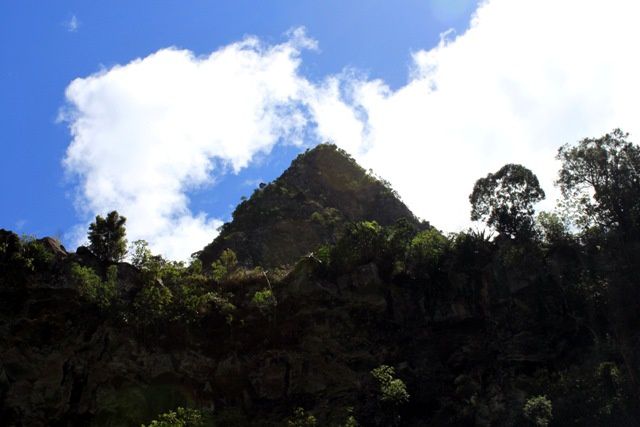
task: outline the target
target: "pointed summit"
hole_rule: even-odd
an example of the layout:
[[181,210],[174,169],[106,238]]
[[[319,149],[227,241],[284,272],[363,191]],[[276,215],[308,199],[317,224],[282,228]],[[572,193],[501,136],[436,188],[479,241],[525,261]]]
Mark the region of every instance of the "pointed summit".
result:
[[388,184],[374,177],[357,164],[353,158],[343,150],[331,144],[321,144],[299,155],[279,178],[267,185],[262,185],[249,199],[244,201],[234,210],[232,222],[223,225],[219,236],[201,251],[200,258],[205,266],[210,265],[227,248],[233,249],[242,264],[270,267],[295,263],[300,257],[324,244],[333,242],[347,222],[373,220],[382,225],[390,225],[402,217],[418,224],[418,220],[397,196]]

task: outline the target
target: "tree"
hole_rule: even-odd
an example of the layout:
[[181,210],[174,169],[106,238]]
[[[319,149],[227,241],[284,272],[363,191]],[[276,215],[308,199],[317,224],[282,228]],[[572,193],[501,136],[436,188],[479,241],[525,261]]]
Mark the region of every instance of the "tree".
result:
[[104,218],[97,214],[95,222],[90,224],[88,236],[90,243],[89,248],[102,262],[118,262],[125,256],[127,242],[125,238],[126,232],[125,226],[126,220],[125,216],[120,216],[117,211],[112,211]]
[[131,256],[131,264],[138,268],[142,270],[148,269],[154,258],[153,254],[149,248],[148,242],[144,240],[140,239],[133,242],[130,247],[129,252]]
[[213,276],[215,280],[219,282],[225,279],[231,274],[237,270],[238,266],[237,257],[234,251],[230,249],[225,249],[221,254],[218,260],[214,261],[211,266]]
[[640,334],[636,326],[640,320],[638,313],[638,304],[640,300],[640,289],[637,284],[637,278],[640,273],[640,148],[627,140],[628,135],[618,128],[599,138],[584,138],[576,146],[565,145],[559,149],[557,158],[562,162],[558,183],[565,200],[565,205],[571,209],[577,224],[583,228],[583,236],[598,235],[600,244],[594,245],[599,255],[599,265],[593,267],[606,284],[608,315],[615,330],[615,335],[628,371],[636,399],[640,399]]
[[535,174],[526,167],[516,164],[507,164],[498,171],[476,181],[473,191],[469,198],[472,206],[471,219],[475,221],[484,220],[490,227],[494,227],[498,232],[512,237],[530,235],[533,225],[534,204],[544,199],[545,195]]
[[637,232],[640,225],[640,148],[627,140],[628,134],[617,129],[599,138],[585,138],[575,146],[565,145],[560,148],[557,157],[562,164],[557,182],[565,199],[566,205],[571,207],[577,223],[585,228],[596,225],[608,230],[619,229],[624,233]]
[[414,275],[418,277],[424,277],[432,274],[436,271],[441,260],[449,245],[448,239],[444,236],[435,228],[431,228],[415,235],[409,244],[407,257],[409,266]]
[[559,213],[542,211],[538,215],[536,219],[536,225],[540,236],[545,243],[551,245],[556,245],[562,243],[566,243],[570,241],[571,235],[567,218],[558,214]]

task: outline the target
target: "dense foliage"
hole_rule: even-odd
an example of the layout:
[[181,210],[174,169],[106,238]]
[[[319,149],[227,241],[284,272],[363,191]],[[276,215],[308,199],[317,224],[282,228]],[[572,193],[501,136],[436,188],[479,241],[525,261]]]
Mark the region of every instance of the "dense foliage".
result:
[[558,158],[562,163],[558,183],[573,216],[581,227],[598,226],[608,230],[617,228],[624,232],[636,232],[640,226],[640,152],[640,147],[628,141],[628,134],[618,129],[599,138],[584,138],[576,146],[565,145],[560,148]]
[[78,264],[74,263],[71,267],[70,277],[81,296],[89,302],[95,304],[102,309],[106,309],[110,307],[117,295],[117,268],[114,266],[110,266],[107,271],[106,280],[103,281],[95,272],[92,268],[82,266]]
[[498,232],[511,236],[521,236],[530,234],[533,224],[534,204],[544,199],[545,195],[534,173],[522,165],[508,164],[495,173],[491,173],[477,181],[469,198],[472,206],[471,220],[484,220],[490,227],[494,227]]
[[102,262],[118,262],[125,256],[127,242],[125,238],[126,233],[125,228],[126,218],[122,216],[116,211],[112,211],[104,218],[98,214],[94,222],[90,224],[88,238],[90,243],[89,248]]

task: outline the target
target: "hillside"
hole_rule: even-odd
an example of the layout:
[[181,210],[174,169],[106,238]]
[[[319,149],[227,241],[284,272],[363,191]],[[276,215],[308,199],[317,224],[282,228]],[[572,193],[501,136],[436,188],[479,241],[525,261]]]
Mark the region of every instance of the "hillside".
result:
[[316,249],[323,244],[334,243],[342,228],[349,222],[369,220],[387,226],[404,217],[418,226],[419,222],[388,185],[365,171],[345,152],[333,145],[321,144],[297,157],[278,179],[257,189],[251,197],[240,204],[233,213],[233,221],[224,225],[219,236],[210,244],[202,250],[199,256],[206,268],[225,250],[230,247],[243,265],[257,265],[271,267],[294,264],[300,257]]
[[[33,239],[0,229],[0,419],[3,426],[137,426],[161,419],[176,421],[155,426],[261,426],[265,427],[362,426],[638,426],[639,292],[635,280],[640,259],[640,234],[595,227],[573,235],[549,215],[528,233],[516,236],[469,231],[448,235],[417,221],[387,186],[373,178],[336,147],[323,145],[300,156],[279,179],[261,189],[239,207],[218,238],[187,266],[141,250],[130,264],[102,258],[84,246],[71,253],[52,238]],[[239,264],[231,255],[216,259],[228,247],[238,252]],[[636,230],[637,209],[629,215],[628,230]],[[639,198],[629,190],[623,201],[635,204]],[[174,420],[186,414],[193,418],[185,425]],[[206,268],[215,259],[218,267]]]
[[[73,272],[73,265],[92,266],[102,277],[100,263],[84,249],[71,254],[45,240],[10,246],[19,239],[3,231],[4,254],[0,298],[0,416],[6,426],[137,426],[181,405],[199,409],[212,426],[285,426],[299,407],[317,423],[300,425],[341,426],[352,417],[363,426],[526,425],[522,407],[535,396],[545,396],[553,405],[555,425],[634,425],[622,360],[601,309],[586,302],[572,285],[585,258],[575,247],[557,248],[550,252],[506,242],[492,244],[478,237],[465,237],[443,254],[434,270],[420,274],[411,266],[404,272],[389,273],[380,247],[372,255],[348,245],[358,256],[350,266],[333,264],[338,248],[326,263],[307,257],[284,275],[263,274],[262,270],[237,270],[219,281],[198,272],[197,266],[181,268],[166,264],[155,274],[149,265],[139,270],[125,263],[117,264],[118,294],[105,305],[89,295]],[[393,368],[390,388],[370,373],[386,366]],[[17,262],[29,253],[30,263]]]

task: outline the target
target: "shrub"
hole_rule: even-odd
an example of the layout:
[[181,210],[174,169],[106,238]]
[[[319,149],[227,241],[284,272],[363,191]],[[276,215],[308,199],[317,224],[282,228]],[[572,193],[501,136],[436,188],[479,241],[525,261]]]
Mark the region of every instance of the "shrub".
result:
[[224,295],[217,292],[208,292],[202,293],[185,284],[180,287],[183,293],[182,298],[178,301],[173,301],[179,304],[178,311],[185,322],[194,322],[205,315],[209,311],[209,307],[213,306],[218,313],[225,318],[227,324],[231,325],[234,318],[233,316],[236,310],[236,306],[230,301],[232,295],[228,294]]
[[353,415],[349,415],[345,421],[342,427],[358,427],[359,424]]
[[252,302],[258,309],[262,314],[269,314],[274,310],[277,305],[277,300],[271,289],[263,289],[256,292],[255,293],[252,298]]
[[393,225],[384,229],[384,244],[380,253],[377,258],[376,262],[383,277],[391,279],[396,276],[406,273],[407,252],[410,243],[417,233],[417,226],[412,222],[406,218],[401,218]]
[[379,386],[379,398],[381,402],[388,403],[394,406],[399,406],[409,401],[410,396],[406,389],[405,383],[401,380],[395,377],[395,370],[393,367],[386,365],[381,365],[371,371],[372,376],[375,378]]
[[160,255],[153,255],[152,251],[149,248],[149,244],[144,240],[135,240],[129,248],[129,252],[131,255],[131,264],[143,271],[152,271],[157,273],[166,262]]
[[383,237],[382,228],[374,221],[364,221],[347,225],[343,234],[331,251],[330,262],[334,269],[340,272],[348,271],[358,266],[375,260],[383,244]]
[[101,309],[105,309],[111,306],[117,295],[117,266],[110,266],[107,271],[107,277],[105,281],[102,281],[99,276],[95,273],[93,269],[74,263],[71,268],[71,278],[82,297],[91,303],[98,305]]
[[7,279],[11,276],[22,277],[26,273],[40,272],[49,268],[54,260],[54,255],[46,249],[42,242],[35,239],[35,237],[24,235],[20,237],[13,233],[4,230],[0,230],[0,270],[4,273],[2,279]]
[[[178,407],[175,411],[169,411],[158,416],[157,420],[153,420],[147,427],[199,427],[204,426],[204,419],[202,413],[199,411],[194,409]],[[146,427],[143,424],[142,427]]]
[[523,408],[523,412],[525,419],[529,421],[531,425],[538,427],[544,427],[548,426],[552,418],[552,403],[545,395],[531,397],[527,400]]
[[221,254],[218,260],[214,261],[211,266],[212,270],[212,275],[215,280],[219,282],[223,280],[231,274],[236,271],[238,262],[237,261],[237,257],[234,251],[230,249],[225,249]]
[[324,218],[322,214],[316,211],[315,211],[311,214],[310,219],[311,221],[317,223],[321,225],[324,225]]
[[200,259],[194,258],[189,266],[189,272],[192,274],[199,275],[202,273],[203,265],[202,267],[202,262]]
[[494,246],[491,240],[492,234],[486,232],[485,230],[481,231],[469,229],[469,230],[458,233],[451,237],[451,251],[454,268],[459,271],[467,271],[478,270],[482,268],[491,261],[491,257]]
[[546,387],[537,390],[543,391],[553,402],[553,416],[554,424],[563,425],[579,425],[604,426],[635,425],[634,420],[638,417],[634,414],[635,400],[632,395],[628,376],[619,370],[623,366],[610,361],[594,361],[579,367],[572,366],[554,376],[550,376]]
[[408,251],[408,263],[414,274],[419,277],[432,274],[438,267],[443,256],[449,245],[447,238],[441,234],[436,228],[431,228],[417,234],[411,241]]
[[313,427],[317,426],[317,421],[315,417],[311,414],[306,413],[304,409],[300,407],[295,409],[293,416],[287,421],[287,427]]
[[230,302],[231,295],[221,295],[217,293],[207,293],[207,300],[212,303],[219,313],[225,317],[226,322],[230,325],[233,321],[234,318],[233,315],[236,309],[236,306]]
[[150,323],[167,319],[170,306],[173,300],[173,295],[170,289],[157,281],[152,281],[143,287],[136,297],[134,304],[137,313],[142,316],[143,323]]
[[50,266],[54,259],[54,255],[46,249],[43,243],[32,237],[23,237],[21,240],[21,244],[22,248],[20,256],[24,265],[31,271],[40,271]]

